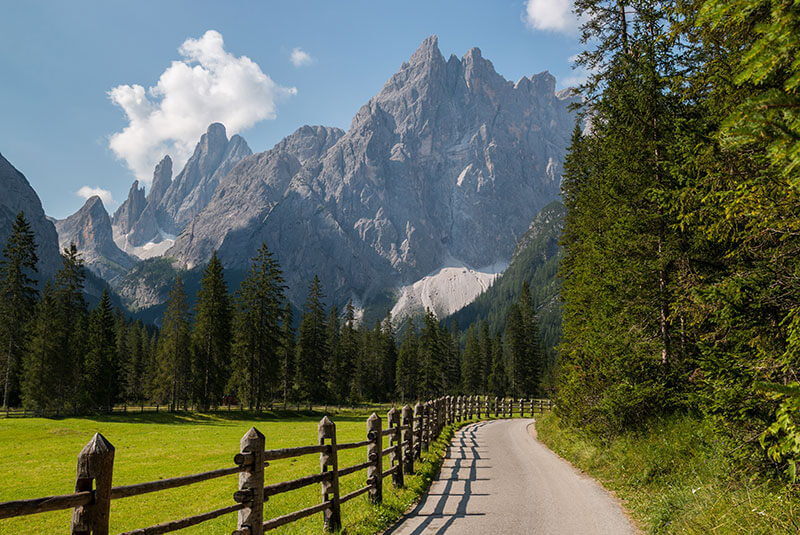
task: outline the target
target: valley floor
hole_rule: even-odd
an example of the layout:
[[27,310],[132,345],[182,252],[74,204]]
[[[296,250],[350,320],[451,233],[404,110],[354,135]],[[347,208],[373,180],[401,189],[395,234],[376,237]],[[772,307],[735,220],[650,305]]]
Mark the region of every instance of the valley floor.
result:
[[713,433],[709,424],[700,419],[684,416],[653,423],[644,432],[627,434],[604,442],[563,426],[556,414],[548,413],[537,420],[538,438],[551,449],[600,482],[617,495],[646,534],[783,534],[800,532],[800,491],[777,481],[756,478],[735,466],[730,457],[737,445],[726,442]]

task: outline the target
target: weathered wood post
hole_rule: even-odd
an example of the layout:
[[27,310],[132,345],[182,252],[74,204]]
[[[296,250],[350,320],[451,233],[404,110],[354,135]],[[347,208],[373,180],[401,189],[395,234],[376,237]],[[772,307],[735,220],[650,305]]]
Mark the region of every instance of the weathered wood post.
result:
[[496,397],[494,399],[494,409],[495,417],[498,417],[499,415],[499,399],[500,398]]
[[483,401],[481,396],[476,396],[477,414],[477,418],[480,420],[482,417],[482,405]]
[[454,422],[454,418],[453,401],[454,400],[453,396],[447,396],[446,401],[447,410],[446,411],[446,425],[450,425]]
[[108,535],[110,514],[112,479],[115,448],[100,433],[96,433],[86,446],[82,449],[78,456],[75,492],[94,491],[94,498],[90,504],[74,508],[72,517],[71,530],[71,535]]
[[413,431],[414,441],[414,458],[419,459],[421,455],[423,434],[422,432],[423,424],[423,405],[419,402],[415,404],[414,411],[414,427]]
[[426,401],[423,405],[422,421],[421,432],[421,451],[427,452],[429,448],[429,443],[430,435],[429,437],[430,421],[430,402]]
[[521,397],[519,400],[519,407],[520,417],[523,418],[524,418],[524,401]]
[[414,445],[413,420],[412,408],[408,405],[404,405],[401,411],[401,424],[404,428],[402,435],[402,441],[405,445],[405,449],[403,453],[403,471],[405,475],[413,475],[415,449]]
[[400,413],[396,408],[392,407],[388,413],[387,418],[387,423],[388,427],[393,429],[393,433],[390,436],[390,446],[394,446],[391,453],[390,462],[390,467],[396,467],[392,475],[392,483],[394,488],[401,488],[404,486],[403,475],[403,455],[400,425],[401,425],[401,417]]
[[534,401],[532,398],[529,400],[529,404],[530,414],[532,418],[535,416],[534,407]]
[[369,494],[369,503],[378,504],[382,502],[382,484],[383,480],[382,475],[382,431],[381,418],[375,413],[372,414],[367,421],[367,438],[369,441],[367,448],[368,460],[371,464],[367,469],[367,483],[370,487]]
[[455,406],[455,418],[456,422],[461,422],[462,418],[461,409],[462,400],[462,396],[458,396],[456,397]]
[[513,397],[507,399],[508,410],[509,418],[513,418],[513,408],[514,404],[513,403],[514,399]]
[[335,424],[325,415],[318,424],[318,431],[319,445],[325,445],[327,439],[330,447],[330,452],[320,452],[320,464],[321,472],[331,472],[331,480],[321,482],[321,492],[323,502],[330,502],[331,506],[323,511],[323,527],[326,532],[333,532],[339,530],[341,526],[340,497],[339,484],[338,459],[336,431]]
[[252,426],[249,431],[244,435],[240,442],[240,457],[245,468],[239,475],[239,490],[237,494],[249,497],[242,503],[248,503],[247,507],[238,511],[238,530],[249,529],[249,535],[263,535],[264,478],[264,462],[265,440],[264,435]]

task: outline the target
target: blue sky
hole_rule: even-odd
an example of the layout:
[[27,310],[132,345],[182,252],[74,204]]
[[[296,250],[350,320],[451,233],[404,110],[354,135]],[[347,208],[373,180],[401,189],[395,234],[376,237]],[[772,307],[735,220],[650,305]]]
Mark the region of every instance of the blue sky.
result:
[[[569,0],[402,1],[213,2],[207,1],[72,2],[27,0],[4,3],[0,25],[0,152],[26,176],[38,193],[49,216],[63,218],[77,210],[84,201],[77,193],[84,186],[108,189],[115,202],[106,206],[110,213],[124,200],[135,174],[132,168],[142,169],[159,147],[142,147],[158,137],[147,130],[154,123],[185,132],[195,127],[170,118],[185,112],[158,108],[164,95],[146,93],[166,72],[188,76],[199,63],[190,56],[193,50],[212,61],[222,48],[209,45],[214,30],[224,39],[225,64],[255,85],[247,117],[238,116],[242,134],[255,152],[266,150],[303,124],[322,124],[347,129],[356,110],[373,96],[428,35],[437,34],[443,55],[461,55],[476,45],[503,76],[512,80],[548,69],[562,83],[576,76],[569,59],[581,49],[568,14]],[[130,126],[125,111],[108,96],[114,87],[137,84],[143,87],[147,101],[130,103],[131,108],[150,116],[116,145],[117,153],[109,146],[113,135]],[[218,103],[181,99],[181,78],[169,77],[174,99],[195,107],[198,120],[215,115]],[[311,57],[297,66],[291,61],[295,48]],[[137,100],[134,89],[119,91],[120,99]],[[170,72],[173,61],[184,62]]]

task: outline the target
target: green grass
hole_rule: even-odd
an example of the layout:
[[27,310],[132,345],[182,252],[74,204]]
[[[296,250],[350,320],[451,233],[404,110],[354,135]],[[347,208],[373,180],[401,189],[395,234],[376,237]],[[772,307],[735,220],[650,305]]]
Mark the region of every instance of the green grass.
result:
[[688,416],[680,416],[654,422],[641,432],[627,434],[608,440],[602,440],[561,425],[557,414],[549,413],[537,419],[537,430],[540,440],[557,453],[598,480],[617,495],[644,532],[654,534],[783,534],[800,532],[800,491],[779,481],[754,476],[731,460],[735,449],[741,445],[720,438],[706,421]]
[[[45,419],[39,418],[0,420],[0,502],[73,492],[77,454],[96,432],[101,432],[116,448],[113,479],[115,486],[155,480],[233,466],[233,455],[239,451],[239,440],[252,425],[265,434],[267,449],[316,444],[320,412],[290,413],[277,412],[257,414],[220,412],[211,414],[183,413],[164,413],[124,414],[82,418]],[[237,488],[237,475],[166,491],[113,501],[111,511],[111,532],[118,533],[200,513],[232,504],[232,494]],[[365,494],[342,506],[343,531],[349,534],[377,533],[389,526],[427,489],[441,461],[446,444],[454,429],[448,428],[434,447],[416,465],[416,475],[406,477],[405,489],[392,489],[390,476],[384,479],[384,502],[380,507],[370,506]],[[0,521],[0,534],[68,533],[71,511],[58,511]],[[265,520],[320,503],[320,485],[313,485],[272,498],[265,504]],[[266,484],[289,480],[319,472],[319,454],[271,462],[265,471]],[[340,443],[365,440],[367,412],[344,411],[331,416],[337,427],[337,439]],[[216,534],[229,532],[235,528],[236,513],[181,531],[188,534]],[[317,533],[321,531],[321,514],[279,528],[275,533]],[[340,452],[339,466],[343,468],[366,460],[366,447]],[[365,486],[366,472],[362,471],[341,479],[341,495]],[[384,470],[390,465],[385,457]]]

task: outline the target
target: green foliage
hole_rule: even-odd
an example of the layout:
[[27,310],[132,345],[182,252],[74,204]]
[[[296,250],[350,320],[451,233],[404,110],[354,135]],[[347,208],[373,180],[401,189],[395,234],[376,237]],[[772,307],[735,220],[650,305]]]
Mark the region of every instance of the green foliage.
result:
[[300,400],[325,401],[326,393],[325,382],[323,376],[324,363],[327,359],[327,341],[325,336],[326,324],[324,306],[322,302],[324,296],[319,278],[315,276],[310,286],[305,308],[298,335],[296,365],[296,386]]
[[800,456],[800,422],[797,417],[800,413],[800,383],[796,382],[787,385],[762,385],[763,389],[770,393],[773,398],[781,401],[775,413],[776,420],[759,436],[761,446],[765,448],[770,458],[777,463],[786,462],[786,473],[792,483],[796,483],[797,475],[797,460]]
[[192,332],[192,362],[193,398],[199,407],[206,410],[221,403],[230,372],[231,324],[232,318],[230,298],[224,276],[222,264],[215,251],[204,271],[198,296]]
[[265,401],[274,399],[280,387],[281,353],[285,348],[284,339],[284,329],[286,300],[284,280],[280,266],[269,251],[263,243],[237,293],[235,303],[236,308],[234,320],[230,391],[237,394],[239,399],[250,407],[260,409]]
[[160,338],[158,342],[152,394],[153,398],[162,403],[167,402],[173,412],[182,404],[187,405],[191,395],[191,354],[190,350],[191,340],[190,311],[182,281],[182,276],[178,276],[168,296],[166,311],[164,315]]
[[0,368],[3,391],[2,406],[7,407],[19,399],[19,379],[22,357],[28,341],[29,322],[33,315],[38,294],[33,276],[38,271],[35,238],[33,231],[25,218],[24,213],[20,211],[12,225],[12,229],[0,259]]
[[599,481],[619,499],[643,533],[663,535],[683,533],[701,535],[710,533],[741,534],[777,534],[796,533],[800,522],[800,493],[797,488],[784,485],[780,481],[755,474],[741,467],[736,460],[742,442],[736,437],[720,436],[713,419],[677,414],[669,417],[641,421],[638,430],[627,431],[618,435],[601,437],[567,426],[555,411],[537,418],[538,439],[579,469]]

